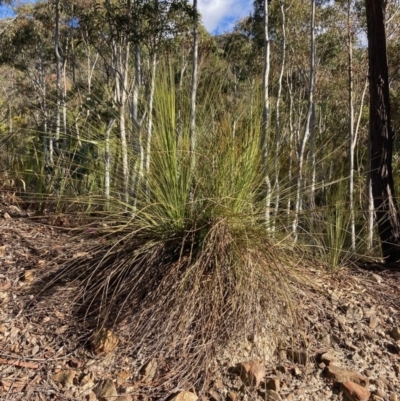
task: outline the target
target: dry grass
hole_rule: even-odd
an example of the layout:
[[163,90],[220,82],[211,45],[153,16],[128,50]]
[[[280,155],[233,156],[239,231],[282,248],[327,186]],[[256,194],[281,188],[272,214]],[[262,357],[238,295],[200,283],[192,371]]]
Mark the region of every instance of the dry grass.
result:
[[165,364],[152,384],[164,391],[171,386],[175,387],[187,382],[199,386],[205,385],[210,378],[213,358],[232,344],[242,344],[246,337],[263,335],[267,326],[279,325],[286,319],[295,322],[295,314],[290,306],[296,294],[292,290],[292,284],[299,281],[294,265],[282,250],[264,237],[263,233],[254,229],[247,229],[221,218],[206,222],[178,235],[156,240],[147,230],[134,230],[134,220],[130,221],[108,245],[101,241],[90,249],[84,249],[87,253],[66,263],[41,293],[41,297],[50,291],[61,293],[67,288],[74,289],[75,299],[73,304],[76,316],[83,318],[89,326],[123,327],[129,334],[129,354],[155,356]]

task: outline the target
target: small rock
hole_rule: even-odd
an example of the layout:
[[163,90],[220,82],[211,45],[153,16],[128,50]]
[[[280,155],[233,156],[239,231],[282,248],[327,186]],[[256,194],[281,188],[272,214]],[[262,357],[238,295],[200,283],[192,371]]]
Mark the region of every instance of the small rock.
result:
[[69,366],[71,366],[73,368],[81,368],[83,366],[83,362],[75,357],[72,357],[69,361]]
[[277,378],[271,378],[267,380],[266,384],[266,388],[269,389],[274,390],[274,391],[279,393],[280,391],[280,380]]
[[282,400],[281,396],[275,391],[270,389],[266,391],[266,401],[282,401]]
[[349,401],[368,401],[370,397],[371,393],[365,388],[353,382],[349,381],[341,384],[341,387],[345,395]]
[[400,339],[400,329],[399,327],[395,327],[390,331],[389,335],[390,334],[395,341],[399,341]]
[[101,381],[95,389],[95,393],[99,401],[113,401],[117,398],[118,394],[115,385],[113,381],[109,379]]
[[221,401],[221,397],[220,396],[217,392],[217,391],[211,389],[210,391],[209,389],[209,392],[210,400],[215,401]]
[[389,397],[389,400],[392,401],[398,401],[398,398],[396,394],[392,392]]
[[92,389],[94,386],[93,377],[93,373],[83,374],[80,380],[79,385],[82,391],[86,391]]
[[238,365],[239,373],[241,379],[246,386],[253,386],[257,387],[263,379],[266,373],[264,366],[258,362],[254,361],[249,361],[247,362],[243,362]]
[[380,322],[380,320],[377,316],[373,315],[372,317],[371,315],[369,322],[369,326],[371,329],[375,329],[379,324]]
[[347,339],[345,341],[345,348],[349,350],[349,351],[356,352],[358,349],[358,347],[353,344],[354,343]]
[[214,381],[213,386],[216,390],[223,390],[225,387],[222,381],[223,380],[218,379]]
[[294,375],[298,377],[302,376],[303,373],[298,366],[294,366],[293,371]]
[[113,331],[105,328],[102,328],[95,333],[91,341],[91,346],[93,351],[96,355],[103,354],[107,354],[113,351],[117,347],[119,339],[114,333]]
[[194,393],[189,391],[183,391],[179,393],[172,398],[171,401],[196,401],[198,400],[198,396]]
[[383,280],[380,276],[374,273],[372,273],[371,276],[379,285]]
[[158,365],[157,360],[153,358],[154,359],[151,359],[144,365],[140,371],[140,374],[142,377],[143,382],[148,383],[152,381],[156,373]]
[[226,396],[227,401],[237,401],[238,397],[237,393],[233,391],[229,391],[227,394],[227,398]]
[[68,369],[64,369],[66,370],[61,370],[54,375],[53,380],[55,383],[59,383],[62,387],[67,388],[71,387],[73,383],[73,379],[75,378],[76,373],[74,370]]
[[373,394],[371,400],[374,401],[384,401],[383,398],[382,398],[377,395]]
[[33,356],[37,354],[38,353],[40,348],[38,347],[40,346],[36,345],[32,348],[31,353],[32,357]]
[[336,358],[334,350],[330,350],[325,353],[321,355],[321,362],[328,366],[329,365],[334,363],[338,361],[338,359]]
[[5,219],[11,219],[11,216],[6,212],[4,212],[3,217]]
[[35,277],[35,273],[34,270],[26,270],[24,273],[24,281],[28,283],[34,281]]
[[369,381],[368,378],[356,372],[351,370],[347,370],[334,365],[331,365],[326,367],[324,371],[327,377],[337,382],[342,383],[348,382],[350,381],[365,387],[369,385]]
[[376,395],[381,398],[385,398],[385,391],[381,388],[377,388],[377,390],[375,392]]

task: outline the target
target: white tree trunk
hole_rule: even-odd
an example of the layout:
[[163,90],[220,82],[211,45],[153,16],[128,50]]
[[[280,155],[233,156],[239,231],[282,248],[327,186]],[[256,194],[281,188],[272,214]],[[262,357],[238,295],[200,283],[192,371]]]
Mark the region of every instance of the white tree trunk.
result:
[[151,146],[153,123],[153,113],[154,93],[155,89],[156,67],[156,54],[152,52],[150,59],[151,77],[149,98],[148,121],[147,129],[146,148],[145,160],[146,160],[145,164],[146,172],[146,190],[148,196],[149,194],[149,182],[150,172],[151,150]]
[[354,153],[355,149],[354,126],[354,112],[353,89],[353,52],[352,43],[353,37],[351,19],[351,0],[348,0],[347,32],[348,58],[348,90],[349,112],[349,200],[350,218],[351,240],[351,248],[354,252],[356,248],[355,212],[354,207]]
[[56,60],[56,89],[57,93],[56,104],[55,127],[55,148],[57,152],[59,146],[60,132],[60,121],[61,123],[60,114],[61,98],[62,94],[61,89],[61,74],[62,58],[60,54],[59,35],[60,12],[59,11],[59,0],[56,0],[55,5],[56,9],[55,22],[55,30],[54,45]]
[[304,157],[306,145],[309,139],[311,133],[310,129],[312,121],[313,107],[313,96],[315,81],[315,0],[311,0],[311,14],[310,35],[311,39],[310,48],[310,70],[308,94],[308,106],[305,129],[298,153],[298,173],[295,206],[295,214],[293,222],[293,237],[296,242],[299,234],[297,232],[299,220],[299,213],[301,209],[301,192],[303,181]]
[[285,12],[285,5],[284,0],[280,0],[280,7],[282,18],[282,55],[281,68],[278,83],[278,91],[276,101],[276,110],[275,133],[275,144],[274,167],[275,178],[274,181],[274,188],[276,193],[275,200],[274,218],[272,231],[275,231],[276,221],[279,209],[280,196],[279,173],[279,162],[280,152],[279,152],[281,140],[280,113],[280,104],[281,98],[283,77],[285,68],[286,50],[286,35]]
[[268,1],[264,1],[264,6],[264,65],[263,88],[263,93],[264,97],[263,102],[263,116],[261,144],[261,148],[264,180],[265,184],[265,219],[266,227],[268,231],[271,229],[270,224],[270,215],[271,193],[271,185],[268,168],[268,133],[269,111],[269,85],[270,63],[270,51],[269,28]]
[[196,103],[197,89],[198,67],[198,17],[197,0],[193,0],[194,23],[193,28],[193,48],[192,71],[191,103],[190,124],[190,148],[191,168],[193,172],[196,162],[195,152],[196,146]]
[[110,133],[113,126],[115,122],[114,118],[109,121],[106,131],[105,144],[105,153],[104,157],[105,163],[105,180],[104,184],[105,188],[106,206],[106,210],[109,210],[110,204]]

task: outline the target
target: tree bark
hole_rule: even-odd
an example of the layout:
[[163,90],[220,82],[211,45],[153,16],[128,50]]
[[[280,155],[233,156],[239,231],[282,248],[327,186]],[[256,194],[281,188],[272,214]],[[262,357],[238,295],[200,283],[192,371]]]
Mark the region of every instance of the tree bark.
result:
[[400,258],[400,223],[397,204],[395,196],[392,169],[392,158],[393,132],[391,127],[387,57],[386,48],[385,15],[385,0],[366,0],[367,27],[369,59],[370,103],[370,125],[369,129],[370,151],[370,177],[375,209],[383,256],[386,263],[397,262]]
[[268,138],[269,106],[269,85],[270,63],[270,49],[269,26],[269,14],[268,1],[264,1],[264,50],[264,65],[263,88],[263,117],[261,143],[261,148],[264,178],[266,191],[265,196],[266,205],[265,216],[265,221],[267,230],[270,231],[270,215],[271,193],[271,182],[269,177],[268,164],[268,154],[269,150],[268,145]]
[[313,100],[315,81],[315,8],[316,4],[315,0],[311,0],[311,12],[310,35],[310,68],[309,77],[308,100],[308,108],[307,112],[306,123],[302,140],[301,140],[298,152],[298,170],[297,183],[295,207],[295,216],[293,222],[293,237],[296,242],[297,240],[297,230],[299,222],[299,215],[301,208],[301,191],[303,183],[304,158],[306,146],[311,134],[312,126],[314,124],[313,119],[313,110],[314,98]]
[[190,149],[191,165],[191,169],[194,170],[195,166],[195,158],[196,136],[196,99],[197,93],[198,59],[198,15],[197,0],[194,0],[193,3],[194,22],[193,29],[193,54],[192,63],[193,63],[192,72],[191,102],[190,125]]

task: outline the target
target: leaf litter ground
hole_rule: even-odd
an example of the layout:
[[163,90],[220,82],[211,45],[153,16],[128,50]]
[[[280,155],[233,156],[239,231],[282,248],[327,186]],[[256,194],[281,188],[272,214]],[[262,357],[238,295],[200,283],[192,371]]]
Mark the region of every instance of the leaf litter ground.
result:
[[[132,399],[144,400],[161,399],[183,390],[197,391],[200,398],[221,401],[225,399],[268,399],[274,390],[280,400],[341,400],[349,397],[343,385],[326,377],[326,364],[320,360],[323,353],[333,352],[340,367],[358,372],[369,379],[369,388],[376,400],[395,400],[400,393],[400,344],[394,332],[400,327],[400,268],[387,270],[378,265],[361,263],[334,273],[328,273],[316,267],[305,267],[304,274],[313,281],[314,290],[297,287],[296,311],[298,317],[295,329],[268,325],[264,338],[253,338],[251,334],[235,347],[222,351],[211,364],[212,378],[206,387],[197,385],[198,379],[160,384],[156,377],[169,369],[169,358],[131,352],[129,325],[122,322],[115,328],[119,341],[117,348],[109,354],[96,354],[89,345],[94,327],[75,318],[72,302],[75,289],[72,284],[38,301],[32,294],[31,288],[43,272],[75,258],[91,257],[84,252],[100,240],[94,235],[83,243],[75,239],[65,227],[69,224],[67,218],[62,216],[46,219],[32,219],[17,207],[4,203],[0,209],[0,400],[61,400]],[[265,368],[265,373],[258,388],[246,386],[235,367],[244,361],[259,361]],[[280,385],[271,391],[271,379]],[[98,389],[108,387],[109,393],[101,393]]]

